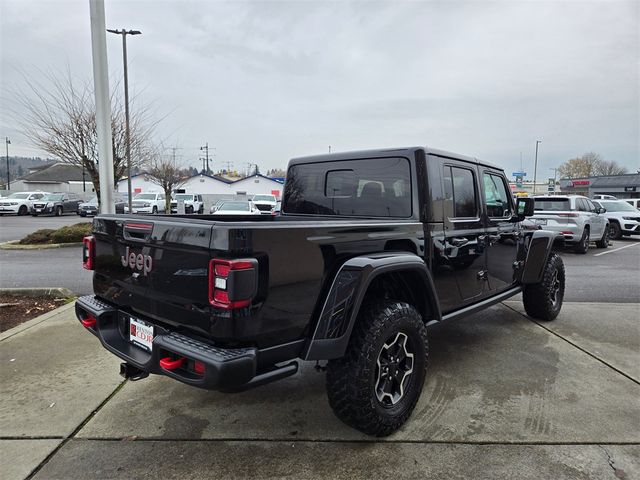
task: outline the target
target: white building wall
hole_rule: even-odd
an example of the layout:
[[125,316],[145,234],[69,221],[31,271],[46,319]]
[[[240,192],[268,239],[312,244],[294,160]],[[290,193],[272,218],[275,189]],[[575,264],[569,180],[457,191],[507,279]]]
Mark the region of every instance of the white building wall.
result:
[[32,191],[57,192],[69,192],[69,184],[65,182],[57,182],[53,183],[49,182],[45,183],[33,182],[26,182],[21,180],[11,181],[11,192]]
[[230,184],[230,187],[233,194],[237,194],[240,192],[245,192],[248,197],[258,194],[274,194],[276,197],[281,198],[283,189],[283,184],[280,183],[265,177],[254,175]]
[[190,178],[182,185],[178,188],[184,189],[187,193],[209,195],[225,195],[231,193],[228,184],[224,182],[208,176],[202,175],[197,175]]
[[[132,176],[131,179],[132,189],[132,193],[134,196],[138,193],[157,192],[161,193],[163,192],[162,188],[158,185],[152,182],[147,175],[142,174],[140,175]],[[119,181],[117,185],[117,192],[124,193],[128,193],[128,189],[127,178]]]

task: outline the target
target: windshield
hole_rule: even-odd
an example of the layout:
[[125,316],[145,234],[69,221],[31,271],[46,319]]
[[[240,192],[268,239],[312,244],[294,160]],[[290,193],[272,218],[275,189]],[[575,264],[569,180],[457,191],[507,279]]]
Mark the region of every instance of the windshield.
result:
[[190,201],[193,200],[193,195],[185,194],[176,194],[175,197],[176,200],[186,200]]
[[14,193],[10,195],[6,198],[15,199],[27,199],[29,195],[28,193]]
[[[96,195],[89,200],[85,203],[93,204],[97,204],[98,203],[98,199]],[[117,197],[116,198],[117,200]]]
[[249,203],[247,202],[228,202],[223,204],[217,209],[220,211],[249,211]]
[[569,199],[565,198],[534,198],[535,204],[534,210],[539,211],[565,211],[570,210],[570,206]]
[[271,195],[256,195],[253,197],[253,201],[263,201],[274,202],[276,201],[275,196]]
[[135,200],[155,200],[156,198],[156,194],[139,194],[134,197]]
[[49,194],[42,197],[43,202],[44,201],[61,201],[63,197],[63,194]]
[[634,208],[633,206],[629,204],[624,201],[612,201],[598,200],[598,204],[599,203],[609,212],[633,212],[638,213],[638,209]]

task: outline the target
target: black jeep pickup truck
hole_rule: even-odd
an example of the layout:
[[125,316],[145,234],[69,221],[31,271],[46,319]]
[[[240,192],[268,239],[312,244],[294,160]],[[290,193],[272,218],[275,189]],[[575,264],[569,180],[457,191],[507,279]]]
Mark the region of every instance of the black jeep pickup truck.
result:
[[124,360],[120,373],[133,381],[158,373],[193,386],[234,392],[296,374],[299,360],[327,362],[326,385],[330,404],[341,421],[368,434],[382,436],[396,431],[409,417],[421,393],[427,370],[427,325],[471,314],[522,292],[525,309],[534,318],[551,321],[560,313],[566,276],[561,258],[550,250],[557,240],[555,232],[524,230],[519,223],[533,213],[533,199],[519,199],[515,205],[503,170],[477,159],[423,147],[339,153],[290,160],[280,216],[239,217],[198,215],[167,216],[99,215],[93,221],[93,235],[84,239],[83,267],[92,270],[95,295],[78,298],[75,311],[82,325],[97,337],[105,348]]

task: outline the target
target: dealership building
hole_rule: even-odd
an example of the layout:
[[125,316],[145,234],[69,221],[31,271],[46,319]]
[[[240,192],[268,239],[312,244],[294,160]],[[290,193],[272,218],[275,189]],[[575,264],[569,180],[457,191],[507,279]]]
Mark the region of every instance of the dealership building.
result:
[[625,199],[640,198],[640,173],[630,174],[603,176],[598,176],[586,178],[564,179],[559,180],[560,193],[565,194],[582,195],[590,197],[600,194],[612,195],[620,199]]

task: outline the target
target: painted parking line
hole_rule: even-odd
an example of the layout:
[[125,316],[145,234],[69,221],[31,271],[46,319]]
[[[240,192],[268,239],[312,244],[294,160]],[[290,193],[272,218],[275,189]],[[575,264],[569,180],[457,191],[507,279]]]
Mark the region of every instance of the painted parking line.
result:
[[611,250],[608,250],[594,255],[594,257],[600,256],[603,255],[610,253],[613,253],[620,250],[631,247],[635,246],[640,245],[640,242],[638,242]]

